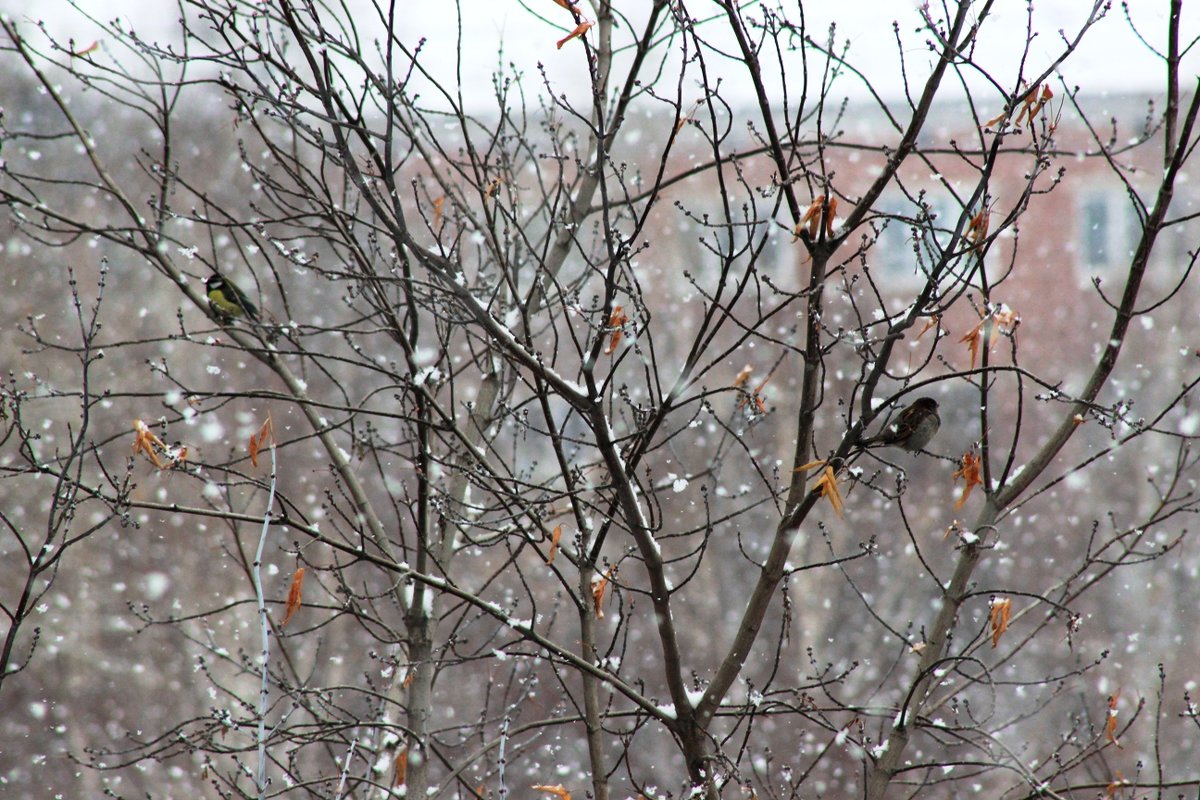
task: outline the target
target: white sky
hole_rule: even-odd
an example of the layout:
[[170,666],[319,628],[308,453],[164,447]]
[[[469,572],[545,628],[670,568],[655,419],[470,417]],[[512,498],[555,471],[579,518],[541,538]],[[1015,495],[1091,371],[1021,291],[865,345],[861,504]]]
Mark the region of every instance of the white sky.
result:
[[[549,0],[526,0],[530,7],[563,24],[560,30],[539,20],[516,0],[464,0],[463,65],[467,93],[478,92],[477,102],[486,103],[499,50],[535,83],[539,81],[537,63],[543,62],[558,92],[580,87],[585,74],[577,46],[556,50],[553,43],[570,27],[568,15]],[[898,55],[891,22],[898,19],[911,79],[925,76],[928,59],[923,37],[913,33],[919,22],[916,0],[810,0],[804,3],[811,32],[824,31],[835,17],[838,22],[838,41],[851,40],[850,60],[875,79],[884,93],[895,96],[900,92]],[[1081,85],[1089,92],[1151,90],[1163,87],[1163,67],[1133,37],[1117,2],[1112,12],[1085,39],[1085,44],[1066,66],[1066,82]],[[405,39],[427,38],[425,53],[434,71],[448,79],[454,76],[457,35],[452,0],[396,0],[405,17]],[[997,75],[1016,75],[1016,59],[1025,36],[1026,4],[1023,0],[999,0],[982,37],[981,57]],[[132,19],[139,33],[148,38],[172,38],[178,11],[173,0],[78,0],[79,7],[102,19]],[[1030,71],[1043,68],[1060,48],[1059,28],[1076,29],[1091,4],[1085,0],[1040,0],[1035,3],[1034,26],[1039,32],[1031,56]],[[17,17],[45,19],[49,29],[71,35],[85,45],[98,38],[67,0],[41,0],[32,14],[27,0],[0,0],[0,8]],[[1165,39],[1167,0],[1129,0],[1136,25],[1156,45]],[[651,0],[618,0],[618,7],[635,19],[645,15]],[[350,6],[364,8],[358,18],[366,35],[371,30],[368,0],[347,0]],[[1200,31],[1200,13],[1185,13],[1185,30],[1195,37]],[[704,0],[690,0],[687,7],[695,17],[716,8]],[[1196,74],[1200,52],[1192,54],[1185,74]],[[856,90],[847,83],[842,92]],[[731,85],[744,85],[744,78]]]

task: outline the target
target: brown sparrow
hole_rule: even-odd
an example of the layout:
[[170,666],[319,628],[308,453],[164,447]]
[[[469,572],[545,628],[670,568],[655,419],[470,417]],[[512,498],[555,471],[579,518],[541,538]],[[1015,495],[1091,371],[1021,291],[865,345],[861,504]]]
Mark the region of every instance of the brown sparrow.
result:
[[878,435],[861,440],[860,447],[864,448],[876,446],[895,446],[911,452],[922,450],[929,443],[940,427],[940,420],[937,401],[929,397],[921,397],[902,410],[895,420],[884,428]]

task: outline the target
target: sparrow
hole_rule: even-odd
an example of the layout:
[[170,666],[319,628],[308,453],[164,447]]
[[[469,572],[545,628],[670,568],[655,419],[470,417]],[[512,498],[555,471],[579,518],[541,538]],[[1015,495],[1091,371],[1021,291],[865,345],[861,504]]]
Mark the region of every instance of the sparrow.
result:
[[230,280],[218,274],[214,274],[206,280],[206,286],[207,296],[210,306],[220,321],[227,324],[231,322],[238,317],[247,317],[252,321],[257,321],[259,317],[259,312],[257,308],[241,290]]
[[940,427],[940,420],[937,401],[929,397],[921,397],[902,410],[893,422],[886,426],[878,435],[861,440],[860,447],[865,448],[876,446],[894,446],[910,452],[920,451],[929,443]]

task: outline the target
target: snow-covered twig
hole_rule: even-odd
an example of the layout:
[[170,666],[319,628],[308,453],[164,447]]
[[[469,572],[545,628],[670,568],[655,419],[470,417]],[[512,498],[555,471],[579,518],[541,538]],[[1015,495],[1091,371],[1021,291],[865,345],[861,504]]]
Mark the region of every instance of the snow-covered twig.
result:
[[335,795],[335,800],[341,800],[346,781],[353,758],[353,754],[357,743],[357,737],[351,741],[340,776],[338,786]]
[[267,762],[266,749],[266,717],[269,693],[269,622],[262,582],[261,570],[264,551],[270,524],[270,517],[274,502],[276,487],[276,450],[273,437],[270,445],[271,467],[268,501],[263,517],[262,527],[253,566],[253,577],[260,620],[261,646],[261,679],[258,712],[257,751],[257,768],[255,774],[255,782],[259,799],[264,798],[267,784],[266,775]]

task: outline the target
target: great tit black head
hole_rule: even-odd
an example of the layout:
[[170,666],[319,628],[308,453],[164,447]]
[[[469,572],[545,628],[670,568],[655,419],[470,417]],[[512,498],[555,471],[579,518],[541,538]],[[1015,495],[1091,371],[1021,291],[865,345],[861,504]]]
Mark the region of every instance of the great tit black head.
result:
[[213,274],[206,281],[207,297],[211,307],[218,317],[224,322],[229,322],[238,317],[247,317],[251,320],[257,321],[259,317],[258,309],[240,289],[230,280],[220,275]]

